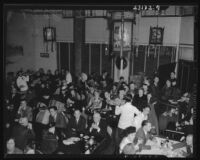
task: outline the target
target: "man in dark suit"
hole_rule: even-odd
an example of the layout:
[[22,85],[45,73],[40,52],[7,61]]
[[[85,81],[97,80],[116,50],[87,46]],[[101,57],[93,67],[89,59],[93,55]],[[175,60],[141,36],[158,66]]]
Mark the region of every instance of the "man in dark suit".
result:
[[63,112],[59,112],[58,113],[57,108],[56,106],[52,106],[48,109],[50,110],[49,123],[49,124],[51,128],[55,127],[55,133],[58,137],[60,142],[61,140],[62,142],[63,137],[64,139],[66,135],[66,132],[68,124],[68,119],[64,113]]
[[32,108],[31,107],[27,105],[27,100],[25,99],[21,99],[19,109],[18,107],[18,111],[16,117],[18,118],[23,117],[27,117],[29,122],[32,122],[33,116]]
[[81,133],[85,133],[86,131],[86,119],[82,116],[81,115],[81,110],[78,108],[76,108],[74,112],[74,116],[70,119],[69,124],[69,129],[70,133],[73,133],[74,132],[78,134]]
[[150,149],[151,147],[152,146],[145,145],[148,139],[151,139],[152,141],[153,137],[150,133],[149,133],[151,129],[151,124],[148,120],[144,120],[142,123],[142,127],[138,129],[138,131],[136,133],[134,141],[136,144],[138,140],[142,140],[143,142],[141,146],[139,146],[146,149]]
[[102,140],[106,137],[107,133],[107,125],[105,121],[101,119],[101,117],[100,113],[96,112],[93,115],[93,121],[91,125],[88,126],[90,126],[89,129],[90,134],[95,137],[96,140],[100,142]]
[[17,147],[22,150],[24,150],[28,144],[30,144],[33,139],[34,141],[35,135],[35,134],[32,128],[32,124],[30,123],[28,123],[28,118],[26,117],[21,117],[19,120],[19,124],[15,125],[13,128],[12,134],[10,135],[15,138],[15,142],[16,146]]

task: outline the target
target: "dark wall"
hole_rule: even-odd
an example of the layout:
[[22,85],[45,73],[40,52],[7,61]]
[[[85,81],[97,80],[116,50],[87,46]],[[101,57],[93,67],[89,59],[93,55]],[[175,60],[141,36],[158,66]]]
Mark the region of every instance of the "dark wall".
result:
[[[105,70],[111,75],[111,61],[110,56],[106,53],[105,48],[106,48],[106,44],[97,44],[86,43],[83,47],[83,51],[80,58],[81,62],[81,72],[88,74],[95,72],[95,73],[100,74]],[[57,60],[58,66],[59,69],[63,68],[69,70],[70,72],[75,74],[75,65],[74,46],[75,48],[74,43],[60,42],[61,43],[57,43],[57,56],[58,62]]]
[[195,62],[187,61],[183,60],[179,60],[178,73],[178,81],[180,85],[180,89],[184,92],[191,92],[192,90],[193,85],[198,82],[198,74],[197,63]]

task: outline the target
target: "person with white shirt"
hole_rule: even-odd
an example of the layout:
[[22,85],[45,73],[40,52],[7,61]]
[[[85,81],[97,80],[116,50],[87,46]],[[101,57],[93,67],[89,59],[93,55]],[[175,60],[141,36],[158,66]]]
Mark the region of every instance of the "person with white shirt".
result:
[[68,71],[66,71],[66,79],[65,77],[67,84],[72,83],[72,77],[70,72]]
[[148,118],[148,116],[150,112],[150,109],[147,105],[144,109],[143,107],[143,112],[142,112],[135,117],[134,120],[134,125],[136,129],[136,131],[141,127],[142,121],[149,119]]
[[128,94],[128,95],[124,97],[125,102],[126,101],[124,105],[118,106],[116,106],[115,110],[115,114],[120,116],[118,124],[118,126],[116,135],[117,147],[122,138],[122,133],[127,127],[134,126],[134,119],[135,115],[138,115],[142,113],[136,108],[136,107],[131,104],[132,99],[132,95],[130,94]]

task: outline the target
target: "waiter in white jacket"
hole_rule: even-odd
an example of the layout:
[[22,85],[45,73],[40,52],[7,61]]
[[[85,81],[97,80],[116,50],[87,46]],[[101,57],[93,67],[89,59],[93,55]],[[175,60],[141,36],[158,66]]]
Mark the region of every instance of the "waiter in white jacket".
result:
[[133,126],[135,125],[134,121],[134,117],[137,115],[141,114],[141,113],[136,107],[131,104],[132,100],[132,96],[131,94],[127,94],[124,98],[124,99],[126,102],[125,104],[120,106],[116,106],[115,110],[115,114],[120,116],[119,120],[118,125],[116,136],[117,145],[118,147],[121,140],[123,137],[122,132],[128,127]]

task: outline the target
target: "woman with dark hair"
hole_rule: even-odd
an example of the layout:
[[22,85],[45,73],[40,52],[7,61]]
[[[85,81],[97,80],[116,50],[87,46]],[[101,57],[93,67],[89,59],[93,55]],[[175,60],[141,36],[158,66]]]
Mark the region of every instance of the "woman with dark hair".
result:
[[136,95],[135,96],[133,100],[132,104],[137,107],[141,112],[146,105],[147,107],[147,97],[148,96],[144,95],[144,91],[143,88],[141,88],[138,90],[138,94]]
[[129,127],[128,127],[124,130],[122,134],[123,134],[123,138],[119,146],[119,153],[122,154],[135,154],[136,152],[139,148],[140,141],[139,140],[137,144],[133,143],[134,139],[135,139],[136,129],[136,128],[131,126]]
[[7,152],[5,153],[10,154],[23,154],[23,151],[16,147],[15,144],[15,139],[11,137],[11,138],[8,139],[6,143]]
[[177,101],[179,99],[180,99],[181,96],[181,92],[176,83],[176,81],[172,81],[171,83],[172,87],[171,98],[172,100]]
[[160,97],[160,92],[159,81],[159,77],[157,76],[155,76],[153,82],[153,84],[151,84],[150,89],[152,93],[152,96],[158,100]]
[[100,96],[100,91],[96,90],[94,91],[94,95],[90,100],[86,109],[90,109],[92,113],[93,112],[97,110],[100,110],[102,106],[102,98]]
[[162,89],[162,93],[160,94],[162,94],[161,99],[165,101],[168,101],[171,97],[172,92],[171,81],[170,80],[166,80],[166,84],[165,85]]
[[176,77],[175,72],[171,72],[170,75],[170,79],[171,83],[175,81],[176,81]]

